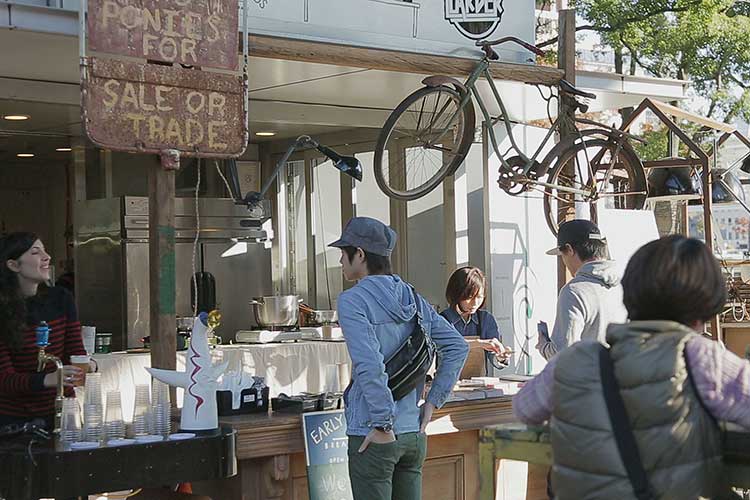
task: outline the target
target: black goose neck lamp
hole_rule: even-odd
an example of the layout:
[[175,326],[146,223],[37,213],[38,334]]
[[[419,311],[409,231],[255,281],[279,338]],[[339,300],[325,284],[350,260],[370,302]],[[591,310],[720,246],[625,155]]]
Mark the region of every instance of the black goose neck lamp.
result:
[[[363,170],[360,162],[355,156],[342,156],[332,149],[319,143],[307,135],[302,135],[295,140],[288,148],[269,177],[265,181],[260,192],[249,192],[242,198],[242,202],[248,205],[251,209],[261,203],[276,178],[281,170],[286,164],[291,156],[296,150],[308,147],[314,148],[322,153],[333,162],[333,166],[342,172],[352,177],[358,181],[362,181],[363,175]],[[236,174],[236,169],[232,174]]]
[[233,239],[234,245],[222,254],[222,258],[241,254],[246,252],[248,242],[259,243],[267,241],[269,238],[262,226],[271,216],[271,207],[270,200],[266,200],[265,196],[282,169],[286,164],[295,150],[310,147],[315,148],[332,161],[335,168],[359,181],[363,179],[363,170],[360,162],[355,156],[343,156],[332,149],[319,143],[306,135],[302,135],[291,144],[276,165],[272,173],[265,181],[260,192],[249,192],[243,196],[239,180],[236,161],[232,159],[227,162],[228,183],[231,194],[236,204],[245,205],[249,213],[249,218],[240,221],[240,225],[248,230],[248,234]]

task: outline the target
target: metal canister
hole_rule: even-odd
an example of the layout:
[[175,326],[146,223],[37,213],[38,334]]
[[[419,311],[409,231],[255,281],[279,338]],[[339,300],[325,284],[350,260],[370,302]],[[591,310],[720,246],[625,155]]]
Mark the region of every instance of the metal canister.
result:
[[95,339],[95,353],[110,353],[111,351],[112,333],[97,333]]

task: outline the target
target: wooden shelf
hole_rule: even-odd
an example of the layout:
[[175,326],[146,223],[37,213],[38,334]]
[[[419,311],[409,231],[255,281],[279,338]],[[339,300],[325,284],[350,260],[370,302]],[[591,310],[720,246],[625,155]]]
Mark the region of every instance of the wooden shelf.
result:
[[722,329],[733,329],[746,328],[750,329],[750,321],[746,321],[744,322],[722,322],[720,326],[721,326]]
[[691,195],[668,195],[662,196],[648,197],[646,200],[647,203],[651,202],[670,201],[682,201],[699,200],[703,197],[699,194],[693,194]]

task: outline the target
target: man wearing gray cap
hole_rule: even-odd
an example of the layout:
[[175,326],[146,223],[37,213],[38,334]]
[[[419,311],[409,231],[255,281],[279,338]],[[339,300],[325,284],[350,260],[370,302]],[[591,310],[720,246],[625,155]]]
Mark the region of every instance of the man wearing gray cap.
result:
[[559,292],[556,317],[551,338],[546,337],[541,330],[536,348],[545,359],[549,359],[559,351],[572,344],[583,339],[590,339],[605,342],[606,328],[611,323],[624,323],[627,319],[627,312],[623,304],[620,277],[613,260],[609,260],[609,253],[606,239],[596,224],[583,218],[564,222],[559,228],[556,247],[548,251],[547,254],[560,256],[565,266],[574,277]]
[[[339,295],[337,302],[339,320],[353,365],[352,380],[344,395],[349,447],[349,474],[355,500],[421,500],[421,472],[426,453],[425,428],[435,408],[439,408],[449,396],[468,355],[468,346],[460,334],[399,276],[392,274],[390,256],[396,243],[397,234],[382,222],[366,217],[355,217],[348,222],[339,240],[328,245],[342,249],[341,262],[345,278],[358,284]],[[385,362],[412,334],[420,318],[426,333],[436,345],[440,361],[424,405],[418,406],[423,390],[423,383],[396,401],[388,385]]]

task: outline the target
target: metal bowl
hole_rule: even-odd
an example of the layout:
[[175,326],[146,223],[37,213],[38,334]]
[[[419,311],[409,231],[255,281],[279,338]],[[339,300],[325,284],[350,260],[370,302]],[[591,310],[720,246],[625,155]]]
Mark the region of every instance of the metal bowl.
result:
[[176,319],[176,327],[178,331],[192,331],[193,326],[194,322],[194,318],[190,316],[185,317],[181,317],[177,316]]
[[335,323],[338,321],[338,314],[336,310],[314,310],[312,313],[314,323],[323,325]]
[[250,303],[253,307],[254,318],[258,326],[262,328],[284,327],[293,326],[298,323],[299,309],[299,304],[302,300],[296,295],[285,295],[283,296],[272,296],[256,297]]

